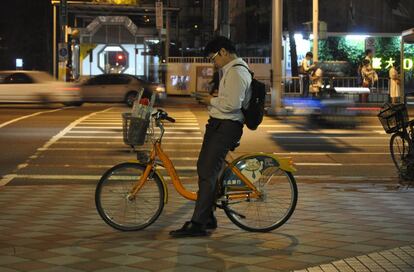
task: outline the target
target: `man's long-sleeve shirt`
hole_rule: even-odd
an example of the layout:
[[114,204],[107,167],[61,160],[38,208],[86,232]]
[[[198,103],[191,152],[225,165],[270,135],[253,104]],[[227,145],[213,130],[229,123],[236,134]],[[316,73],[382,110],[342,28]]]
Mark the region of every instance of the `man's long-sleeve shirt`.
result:
[[[222,69],[223,75],[220,81],[218,95],[219,96],[211,99],[211,106],[208,107],[209,115],[214,118],[238,121],[242,123],[244,122],[244,117],[241,108],[246,108],[251,95],[250,90],[250,86],[252,79],[251,75],[246,68],[244,68],[249,66],[240,58],[238,58],[225,65]],[[245,67],[239,66],[232,67],[237,64],[243,64]]]

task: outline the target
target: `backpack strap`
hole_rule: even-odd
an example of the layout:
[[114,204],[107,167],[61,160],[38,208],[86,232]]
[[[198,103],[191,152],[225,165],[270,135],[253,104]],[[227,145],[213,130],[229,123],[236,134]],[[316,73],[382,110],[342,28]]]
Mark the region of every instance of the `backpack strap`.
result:
[[254,78],[254,73],[245,65],[238,63],[240,64],[236,64],[231,67],[234,67],[239,66],[243,67],[247,69],[251,75],[252,79]]

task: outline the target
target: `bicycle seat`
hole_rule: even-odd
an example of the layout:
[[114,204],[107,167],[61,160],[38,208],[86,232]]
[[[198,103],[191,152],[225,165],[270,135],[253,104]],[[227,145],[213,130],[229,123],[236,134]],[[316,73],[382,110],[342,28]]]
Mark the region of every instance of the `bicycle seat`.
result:
[[235,143],[233,146],[231,146],[229,150],[232,151],[234,151],[239,145],[240,147],[240,142]]

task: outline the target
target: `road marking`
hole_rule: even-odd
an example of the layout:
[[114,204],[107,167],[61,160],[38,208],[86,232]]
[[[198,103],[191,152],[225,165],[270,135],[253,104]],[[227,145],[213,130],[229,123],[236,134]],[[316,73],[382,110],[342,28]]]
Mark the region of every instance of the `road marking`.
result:
[[[335,143],[335,147],[389,147],[389,144],[369,144],[361,143],[363,144],[355,143],[342,143],[344,144],[339,143]],[[283,147],[288,146],[296,146],[294,147],[301,146],[307,146],[305,147],[312,146],[319,146],[326,147],[327,144],[325,143],[315,143],[297,144],[286,143],[282,144]]]
[[335,180],[339,180],[360,181],[370,181],[375,180],[373,181],[386,180],[395,180],[399,178],[396,176],[343,176],[323,175],[295,175],[294,177],[297,179],[303,179],[320,180],[324,180],[328,179]]
[[345,130],[334,130],[322,129],[324,130],[320,130],[300,131],[291,131],[287,130],[273,131],[265,131],[268,133],[274,133],[279,134],[277,133],[283,134],[287,133],[296,134],[321,134],[321,133],[326,135],[333,134],[372,134],[372,132],[377,132],[375,131],[365,131]]
[[[81,151],[103,151],[107,152],[114,151],[114,150],[106,148],[77,148],[79,147],[73,148],[64,148],[56,147],[50,148],[39,148],[36,150],[43,151],[49,150],[54,151],[76,151],[74,150]],[[165,148],[167,149],[163,149],[163,151],[170,152],[198,152],[201,150],[199,149],[184,149],[186,148],[173,149]],[[124,147],[125,150],[127,150],[127,147]]]
[[258,126],[260,127],[258,128],[295,128],[295,125],[287,125],[271,124],[262,124]]
[[[124,137],[122,136],[64,136],[61,138],[83,138],[87,139],[87,138],[91,139],[98,138],[102,139],[105,138],[117,139],[121,139]],[[172,137],[166,136],[162,138],[165,139],[194,139],[201,140],[204,138],[202,137]]]
[[[105,125],[122,125],[122,122],[93,122],[85,121],[81,123],[87,125],[96,125],[100,124]],[[174,124],[168,123],[164,123],[164,126],[177,126],[178,123],[181,126],[199,126],[199,123],[189,123],[175,122]]]
[[[121,145],[125,147],[126,145],[122,142],[124,141],[110,141],[112,142],[104,141],[63,141],[62,140],[58,141],[55,145],[60,144],[75,144],[73,145],[84,144],[90,145],[93,144],[100,145],[104,144],[109,145]],[[173,142],[163,142],[162,144],[163,146],[168,145],[200,145],[203,143],[199,142],[185,142],[181,143]]]
[[347,153],[341,152],[290,152],[276,153],[275,151],[274,155],[278,155],[283,156],[283,155],[287,156],[292,155],[308,155],[312,156],[329,155],[388,155],[391,153],[387,152],[383,152],[385,153],[379,152],[345,152]]
[[91,116],[95,115],[99,113],[108,111],[112,109],[113,108],[109,108],[101,111],[91,113],[78,119],[74,121],[56,135],[51,138],[42,148],[43,148],[47,149],[61,138],[65,137],[64,135],[69,132],[69,131],[75,127],[80,123]]
[[4,123],[0,124],[0,128],[4,127],[8,125],[19,121],[25,119],[39,115],[45,113],[49,113],[63,110],[66,108],[59,108],[61,109],[57,109],[46,111],[37,112],[32,114],[13,119]]
[[[116,131],[94,131],[76,130],[72,130],[67,133],[69,134],[73,134],[71,133],[78,134],[83,134],[87,133],[92,134],[122,134],[122,130]],[[191,132],[173,131],[166,131],[165,134],[191,134],[201,134],[201,132],[197,132],[191,131]]]
[[282,136],[272,135],[271,138],[278,139],[362,139],[366,140],[379,139],[387,139],[390,137],[385,137],[375,136],[371,137],[351,136],[307,136],[293,136],[289,135],[289,136],[286,135]]
[[[104,110],[96,112],[91,113],[83,117],[79,118],[71,123],[65,128],[55,135],[47,142],[39,149],[46,150],[61,138],[69,131],[81,122],[87,118],[96,114],[108,111],[112,109],[113,108],[109,108]],[[4,186],[5,185],[13,179],[15,177],[11,175],[7,175],[0,181],[0,185]],[[38,157],[38,156],[37,152],[35,154],[29,157],[29,159],[34,159]],[[25,163],[18,165],[23,168],[28,166],[27,160]],[[52,111],[56,111],[58,110],[54,110]],[[62,109],[57,109],[60,110]]]
[[0,178],[0,186],[5,186],[7,184],[17,176],[16,174],[8,174],[10,175],[3,176],[1,180]]
[[[15,174],[4,176],[0,181],[0,185],[2,185],[2,181],[8,179],[23,179],[46,180],[92,180],[99,181],[102,175],[48,175],[36,174],[28,175],[20,174],[22,175]],[[322,175],[295,175],[296,179],[324,180],[338,180],[361,181],[382,181],[395,180],[398,178],[395,176],[344,176]],[[192,185],[197,185],[198,176],[181,176],[180,179],[185,180],[191,179],[193,181]],[[163,175],[164,180],[171,180],[171,178],[167,175]]]
[[[93,126],[78,126],[75,128],[88,129],[121,129],[122,131],[122,126],[117,126],[107,127],[103,126],[101,127]],[[178,127],[171,127],[167,129],[170,130],[186,130],[184,131],[191,130],[200,130],[200,128],[196,127],[180,127],[176,126]]]
[[316,162],[314,163],[294,163],[295,166],[386,166],[395,165],[392,163],[322,163]]

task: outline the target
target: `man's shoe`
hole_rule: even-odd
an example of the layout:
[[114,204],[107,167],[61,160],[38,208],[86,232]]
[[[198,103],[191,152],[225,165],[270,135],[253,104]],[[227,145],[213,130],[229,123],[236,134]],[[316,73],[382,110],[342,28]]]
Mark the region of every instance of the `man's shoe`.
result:
[[187,221],[183,226],[182,228],[170,232],[170,235],[175,238],[192,237],[197,237],[208,236],[209,234],[206,230],[206,229],[202,227],[202,225],[195,223],[191,221]]
[[217,220],[215,216],[213,216],[213,218],[212,216],[206,225],[206,229],[209,230],[213,230],[217,228]]

